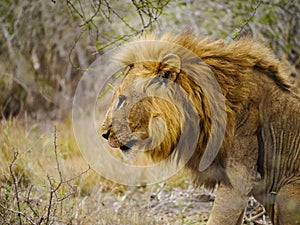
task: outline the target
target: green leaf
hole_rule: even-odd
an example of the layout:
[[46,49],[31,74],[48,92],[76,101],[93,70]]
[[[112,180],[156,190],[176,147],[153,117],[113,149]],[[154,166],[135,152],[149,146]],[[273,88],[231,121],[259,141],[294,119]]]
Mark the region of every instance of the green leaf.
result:
[[102,91],[100,93],[98,96],[98,99],[101,99],[105,94],[111,90],[113,86],[111,84],[107,84],[109,85]]
[[99,50],[102,48],[102,44],[98,39],[96,42],[96,49]]
[[254,17],[253,15],[249,20],[249,22],[254,22],[256,19],[255,15]]

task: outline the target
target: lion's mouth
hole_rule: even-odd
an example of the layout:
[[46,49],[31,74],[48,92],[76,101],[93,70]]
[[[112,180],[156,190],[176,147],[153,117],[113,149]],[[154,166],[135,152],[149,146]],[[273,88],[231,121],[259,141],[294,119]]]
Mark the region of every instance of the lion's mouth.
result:
[[110,141],[108,141],[109,146],[112,148],[118,148],[118,146],[112,142]]
[[102,138],[103,136],[106,140],[107,138],[108,144],[111,148],[120,148],[120,150],[125,151],[126,151],[132,148],[133,146],[137,141],[138,140],[131,140],[127,142],[128,143],[122,145],[118,145],[111,141],[109,137],[110,132],[108,130],[108,132],[102,135]]
[[132,140],[128,142],[127,143],[127,144],[119,146],[118,146],[112,142],[110,141],[108,141],[109,146],[112,148],[120,148],[120,150],[125,151],[126,151],[132,148],[133,146],[136,142],[136,140]]
[[108,145],[112,148],[119,148],[123,151],[125,151],[129,150],[132,146],[128,146],[128,144],[119,146],[108,140]]

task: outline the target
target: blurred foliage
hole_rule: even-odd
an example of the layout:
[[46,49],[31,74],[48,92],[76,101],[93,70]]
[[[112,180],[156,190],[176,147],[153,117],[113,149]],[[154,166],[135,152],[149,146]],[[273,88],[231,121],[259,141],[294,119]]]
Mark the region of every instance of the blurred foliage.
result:
[[100,0],[64,0],[58,1],[52,0],[38,1],[2,0],[0,4],[0,85],[1,89],[0,98],[1,112],[2,116],[16,115],[21,112],[27,112],[33,117],[40,119],[45,117],[56,118],[61,118],[71,110],[72,98],[78,82],[83,72],[105,49],[119,45],[131,38],[146,31],[155,30],[159,33],[170,31],[180,32],[186,29],[190,29],[202,36],[208,35],[217,38],[221,38],[229,42],[244,35],[250,35],[271,47],[278,56],[290,62],[291,66],[300,69],[300,43],[299,38],[300,2],[296,0],[252,0],[248,1],[234,0],[214,0],[210,1],[196,0],[165,0],[161,1],[137,0],[116,1]]
[[[280,58],[286,57],[291,63],[299,65],[299,52],[300,42],[299,38],[300,30],[300,2],[295,0],[275,0],[271,1],[253,0],[247,1],[225,0],[215,0],[207,2],[203,0],[195,1],[191,0],[189,1],[178,1],[172,2],[166,12],[168,15],[172,15],[172,21],[178,30],[189,28],[202,35],[207,35],[224,39],[228,42],[236,36],[250,35],[270,46]],[[165,30],[168,27],[175,27],[170,25],[170,19],[163,22],[161,30]]]

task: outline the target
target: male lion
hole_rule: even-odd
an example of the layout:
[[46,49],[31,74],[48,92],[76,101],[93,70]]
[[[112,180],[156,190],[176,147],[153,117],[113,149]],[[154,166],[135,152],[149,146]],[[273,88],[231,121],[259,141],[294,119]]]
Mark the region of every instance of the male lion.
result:
[[[190,32],[177,35],[167,34],[159,38],[155,34],[146,35],[120,50],[118,59],[129,68],[114,96],[101,130],[102,136],[107,139],[111,147],[119,148],[124,152],[129,152],[133,149],[143,149],[155,161],[161,161],[173,155],[179,162],[184,161],[186,170],[191,172],[194,183],[213,189],[218,183],[218,191],[207,225],[236,225],[242,223],[245,209],[249,196],[253,196],[263,204],[274,225],[300,224],[300,98],[290,90],[290,85],[282,71],[281,64],[273,55],[270,50],[246,37],[228,44],[221,41],[214,41],[197,37]],[[223,127],[225,133],[221,147],[206,149],[210,138],[214,144],[223,138],[221,134]],[[218,82],[222,95],[214,94],[216,87],[210,81],[214,79]],[[195,147],[191,137],[198,134]],[[169,47],[168,43],[172,44],[179,47]],[[182,141],[182,134],[187,141]],[[223,109],[221,102],[223,98],[224,104]]]

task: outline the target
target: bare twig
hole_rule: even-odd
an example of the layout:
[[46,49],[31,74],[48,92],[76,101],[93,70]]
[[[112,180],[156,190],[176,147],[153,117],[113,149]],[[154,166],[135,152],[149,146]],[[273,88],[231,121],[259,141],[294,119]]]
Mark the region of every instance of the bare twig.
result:
[[54,128],[54,138],[53,142],[54,146],[55,160],[56,160],[57,172],[58,172],[60,181],[58,187],[57,185],[56,190],[58,190],[59,189],[61,184],[63,181],[62,173],[60,168],[60,164],[58,159],[57,146],[58,148],[57,141],[57,130],[55,125]]
[[71,63],[72,67],[78,70],[82,70],[80,67],[75,65],[71,57],[74,50],[78,42],[82,39],[83,35],[87,32],[91,32],[92,28],[96,30],[96,40],[98,40],[98,35],[99,31],[97,26],[94,22],[97,17],[101,17],[105,19],[110,23],[114,23],[112,16],[116,19],[122,22],[126,27],[130,29],[130,33],[128,34],[115,36],[113,40],[96,48],[98,52],[108,47],[119,43],[127,40],[132,37],[142,33],[156,22],[159,17],[163,12],[163,10],[168,4],[171,0],[158,1],[154,3],[150,1],[146,0],[132,0],[132,4],[136,10],[142,26],[140,29],[137,29],[125,19],[123,15],[121,15],[117,9],[113,7],[110,1],[106,0],[98,0],[96,4],[89,3],[94,10],[93,14],[88,18],[85,17],[84,11],[81,5],[81,0],[75,2],[80,6],[75,5],[71,0],[65,0],[70,9],[71,9],[71,13],[77,14],[83,23],[78,26],[82,27],[82,30],[76,39],[74,44],[69,53],[69,60]]
[[264,208],[263,211],[249,218],[247,217],[245,217],[245,220],[248,222],[253,222],[254,221],[265,214],[266,212]]
[[4,199],[0,201],[0,221],[5,221],[2,223],[9,224],[12,220],[13,222],[22,225],[27,224],[36,225],[45,224],[54,224],[57,222],[61,221],[61,224],[65,224],[64,217],[64,210],[63,203],[70,199],[70,195],[76,197],[76,193],[78,190],[76,185],[72,185],[80,178],[90,170],[90,166],[79,174],[70,178],[65,179],[63,174],[62,165],[60,161],[57,139],[57,130],[54,126],[54,131],[53,142],[56,167],[56,171],[58,174],[58,178],[52,176],[52,174],[47,174],[46,179],[48,180],[47,195],[46,201],[40,201],[36,203],[36,199],[32,197],[36,192],[33,185],[29,184],[28,188],[22,187],[20,179],[22,175],[16,169],[16,164],[24,154],[30,152],[33,146],[31,147],[21,154],[16,151],[8,167],[9,175],[11,182],[11,187],[7,187],[4,185],[0,187],[0,198],[2,198],[2,188],[4,191]]
[[157,197],[163,189],[165,187],[166,183],[167,182],[162,182],[164,183],[161,183],[159,188],[155,193],[151,194],[150,198],[150,202],[151,201],[155,199],[158,199],[158,197]]
[[[59,177],[59,181],[56,183],[50,175],[47,175],[48,182],[50,187],[49,197],[47,211],[45,218],[45,224],[49,224],[51,217],[52,216],[56,214],[57,208],[54,206],[59,202],[63,203],[62,202],[70,197],[76,193],[76,190],[71,186],[70,182],[71,182],[85,174],[90,170],[90,166],[79,174],[78,175],[66,180],[64,179],[60,165],[57,148],[58,147],[57,140],[57,129],[55,125],[54,130],[54,136],[53,141],[54,151],[56,163],[56,169],[58,173]],[[61,197],[58,196],[58,192],[61,187],[65,184],[69,186],[69,187],[72,191],[68,193]]]
[[61,198],[58,199],[58,201],[63,201],[69,197],[75,194],[76,192],[76,191],[70,184],[70,182],[75,180],[79,178],[83,175],[87,173],[89,173],[87,172],[91,169],[90,164],[87,169],[83,171],[79,174],[78,175],[71,178],[62,182],[63,183],[68,185],[73,191],[69,193]]
[[93,21],[95,18],[99,13],[101,9],[101,5],[100,0],[97,5],[96,9],[93,15],[91,16],[90,17],[87,21],[86,19],[82,25],[79,26],[84,26],[91,23],[96,27],[96,26]]
[[132,0],[132,2],[136,9],[138,13],[143,27],[145,27],[145,22],[143,17],[141,8],[139,4],[138,4],[136,0]]
[[29,224],[36,225],[36,224],[30,217],[26,216],[26,214],[18,210],[18,211],[11,209],[6,207],[0,203],[0,207],[8,211],[18,215],[18,217],[22,216],[23,217],[29,222],[31,223]]
[[39,215],[38,211],[33,208],[31,204],[30,196],[33,186],[34,185],[31,185],[28,191],[27,196],[25,201],[30,210],[33,212],[34,216],[39,217]]
[[70,0],[66,0],[67,5],[69,5],[72,10],[84,21],[84,17],[77,9],[74,5]]
[[14,156],[12,161],[9,166],[10,175],[11,175],[13,182],[15,194],[16,201],[18,212],[19,224],[22,225],[21,209],[20,205],[19,192],[18,187],[19,187],[18,183],[18,179],[15,174],[13,170],[13,167],[15,163],[18,158],[18,152],[14,152]]
[[98,48],[98,51],[102,50],[108,47],[123,41],[126,41],[132,37],[136,35],[134,34],[130,34],[132,35],[124,35],[106,44],[102,46],[100,47],[102,48]]
[[[153,25],[154,21],[155,23],[159,17],[162,13],[164,8],[165,7],[169,4],[170,0],[164,1],[158,1],[155,6],[152,1],[147,1],[139,0],[141,1],[133,0],[132,1],[132,3],[136,9],[138,13],[142,26],[138,33],[142,33],[148,28]],[[149,18],[147,24],[145,21],[143,14],[144,14]]]
[[107,9],[120,19],[128,28],[130,28],[131,31],[135,33],[138,33],[138,31],[133,27],[118,13],[112,8],[107,0],[104,0],[104,1],[106,5]]
[[[54,149],[56,164],[57,168],[56,168],[59,175],[59,181],[55,188],[55,183],[52,181],[50,176],[48,174],[47,177],[50,187],[50,193],[48,205],[47,209],[46,220],[46,224],[48,224],[50,220],[50,217],[52,212],[54,196],[61,186],[63,182],[62,172],[61,171],[59,162],[58,158],[57,147],[57,133],[56,126],[54,126],[54,139],[53,141]],[[54,209],[55,211],[55,208]]]

